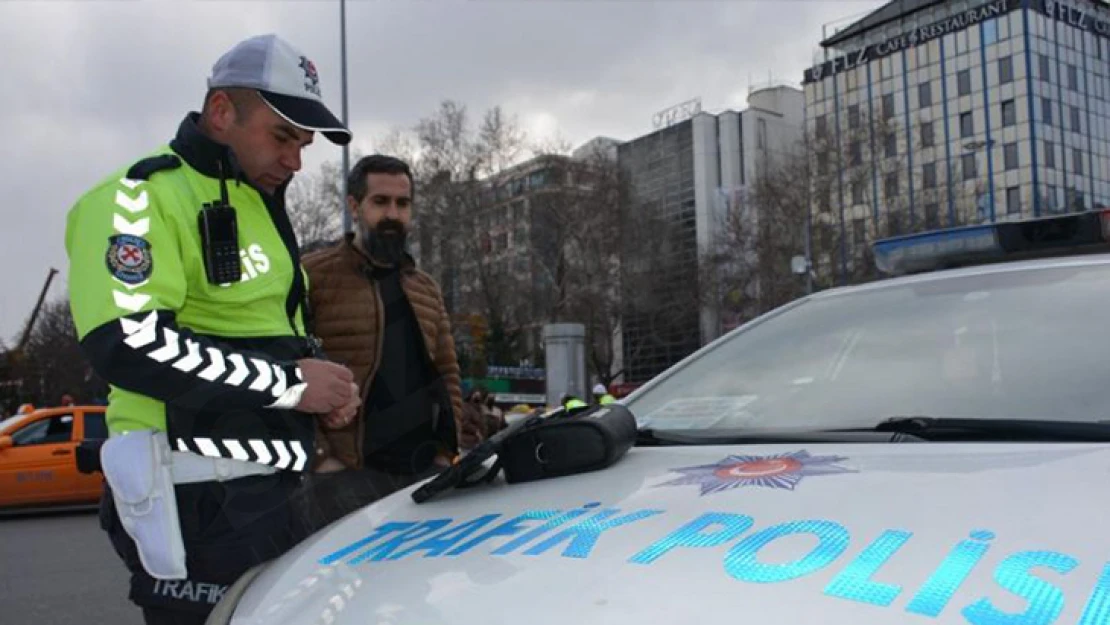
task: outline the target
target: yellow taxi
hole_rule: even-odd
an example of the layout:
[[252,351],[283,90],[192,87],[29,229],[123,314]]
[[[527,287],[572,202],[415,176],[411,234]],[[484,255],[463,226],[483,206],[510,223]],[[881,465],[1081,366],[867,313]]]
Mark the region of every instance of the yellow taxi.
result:
[[103,476],[99,473],[82,473],[78,471],[76,459],[77,447],[84,440],[106,439],[108,435],[103,406],[68,406],[41,409],[0,422],[0,510],[58,505],[96,504],[101,496]]

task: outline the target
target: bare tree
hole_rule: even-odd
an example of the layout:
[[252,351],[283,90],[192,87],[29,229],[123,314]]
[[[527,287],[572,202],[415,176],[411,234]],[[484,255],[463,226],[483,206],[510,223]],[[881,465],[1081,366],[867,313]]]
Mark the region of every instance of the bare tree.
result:
[[30,402],[37,406],[57,406],[63,395],[70,394],[78,403],[88,403],[96,399],[106,399],[106,384],[95,375],[81,351],[67,298],[46,303],[42,309],[24,349],[20,353],[7,352],[10,380],[15,383],[12,399],[17,403]]
[[631,198],[629,180],[614,158],[600,149],[571,157],[566,143],[556,142],[539,147],[536,159],[542,163],[549,178],[548,185],[531,197],[531,220],[537,236],[533,237],[533,269],[540,276],[539,288],[533,289],[535,322],[575,322],[584,324],[587,334],[587,357],[590,369],[606,385],[623,372],[618,369],[622,311],[620,241],[628,232],[622,226],[623,211]]
[[[343,187],[343,172],[340,164],[335,162],[324,162],[319,171],[297,176],[287,192],[287,203],[291,221],[298,240],[302,248],[311,249],[325,243],[339,239],[342,234],[343,214],[346,204],[342,191]],[[355,155],[356,162],[360,156]]]
[[[791,260],[798,255],[810,259],[814,289],[875,279],[870,244],[874,239],[922,230],[931,225],[933,216],[910,213],[909,190],[944,184],[939,179],[922,180],[923,169],[919,166],[910,172],[905,143],[905,128],[892,118],[861,116],[839,132],[825,128],[807,134],[794,149],[777,158],[768,157],[760,163],[755,180],[745,188],[722,193],[717,234],[706,255],[701,277],[713,299],[712,303],[733,326],[790,301],[806,293],[806,279],[792,273]],[[937,191],[930,187],[913,204],[932,206]]]
[[476,126],[472,125],[465,105],[446,99],[433,114],[420,120],[411,130],[395,129],[378,143],[381,149],[410,161],[417,183],[413,234],[414,248],[423,267],[439,281],[451,312],[455,313],[454,325],[461,365],[472,375],[482,375],[486,361],[515,362],[520,359],[524,311],[528,305],[525,275],[521,275],[513,258],[495,249],[494,240],[503,221],[494,224],[493,217],[498,207],[498,184],[501,174],[519,159],[525,147],[524,135],[514,119],[497,106],[487,111]]

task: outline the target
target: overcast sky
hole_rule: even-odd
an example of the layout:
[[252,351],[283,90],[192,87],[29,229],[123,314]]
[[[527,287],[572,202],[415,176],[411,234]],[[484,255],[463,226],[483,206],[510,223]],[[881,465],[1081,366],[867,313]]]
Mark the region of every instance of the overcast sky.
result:
[[[459,100],[476,113],[499,103],[535,138],[555,134],[577,145],[599,134],[625,140],[650,132],[654,112],[697,96],[710,112],[743,107],[749,85],[775,79],[797,83],[813,59],[824,24],[860,15],[883,4],[880,0],[728,1],[470,0],[349,0],[347,4],[350,117],[357,151],[368,152],[391,127],[408,127],[447,98]],[[4,0],[0,2],[0,49],[6,64],[0,108],[6,143],[0,175],[0,245],[5,261],[0,272],[0,338],[10,343],[19,334],[51,265],[61,271],[50,291],[50,298],[66,297],[65,215],[76,198],[98,180],[169,139],[184,113],[199,107],[212,63],[227,49],[243,38],[272,31],[284,36],[317,62],[325,98],[338,116],[341,103],[338,0],[265,1],[181,0]],[[306,171],[342,157],[339,149],[320,139],[306,153]]]

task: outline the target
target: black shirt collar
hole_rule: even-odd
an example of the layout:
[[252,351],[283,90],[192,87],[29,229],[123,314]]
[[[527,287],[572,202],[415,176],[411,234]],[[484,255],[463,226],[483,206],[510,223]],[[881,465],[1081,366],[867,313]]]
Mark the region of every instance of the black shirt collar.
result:
[[203,134],[199,126],[200,113],[190,112],[180,124],[175,137],[170,141],[170,147],[191,167],[204,175],[218,179],[222,171],[228,180],[246,180],[232,151],[225,145],[216,142]]

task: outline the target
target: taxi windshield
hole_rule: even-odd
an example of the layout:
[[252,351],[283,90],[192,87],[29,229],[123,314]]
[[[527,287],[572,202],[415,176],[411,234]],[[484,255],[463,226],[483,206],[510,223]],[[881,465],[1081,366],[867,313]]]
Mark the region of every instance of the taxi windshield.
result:
[[0,419],[0,432],[3,432],[13,424],[23,419],[26,415],[21,414],[8,417],[4,419]]
[[858,291],[820,295],[735,332],[627,401],[642,426],[655,429],[813,428],[870,427],[890,417],[911,415],[979,419],[1027,419],[1096,422],[1110,419],[1108,356],[1110,341],[1105,321],[1110,302],[1110,260],[1094,264],[1071,263],[1037,267],[1006,268],[881,285]]

